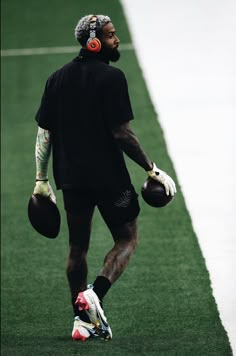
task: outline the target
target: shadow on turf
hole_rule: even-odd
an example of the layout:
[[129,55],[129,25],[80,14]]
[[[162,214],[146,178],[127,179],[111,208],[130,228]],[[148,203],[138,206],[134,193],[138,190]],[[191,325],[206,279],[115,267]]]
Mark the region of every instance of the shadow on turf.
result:
[[81,344],[94,343],[101,342],[102,344],[107,343],[105,340],[99,337],[92,337],[85,341],[87,342],[77,341],[73,341],[70,335],[60,336],[47,336],[49,335],[41,336],[37,336],[33,335],[27,336],[7,335],[3,335],[1,338],[1,342],[2,348],[6,348],[10,347],[11,348],[16,347],[23,346],[27,347],[31,345],[39,346],[54,345],[59,344],[57,345],[66,344]]
[[[22,355],[26,356],[30,355],[55,355],[59,356],[70,355],[77,355],[79,350],[79,356],[88,356],[93,354],[96,347],[96,355],[100,356],[104,355],[104,350],[109,355],[118,356],[125,355],[129,356],[144,355],[153,356],[160,355],[176,356],[176,354],[187,356],[193,355],[222,356],[232,356],[232,352],[228,344],[220,347],[211,343],[201,343],[196,339],[190,339],[180,342],[179,338],[164,339],[151,336],[146,336],[141,339],[137,336],[131,335],[124,336],[119,335],[110,341],[105,341],[99,337],[93,337],[84,342],[78,341],[73,341],[69,335],[51,336],[35,336],[35,334],[27,336],[7,335],[2,336],[1,354],[9,356],[14,355]],[[197,350],[195,344],[198,341],[198,345]]]

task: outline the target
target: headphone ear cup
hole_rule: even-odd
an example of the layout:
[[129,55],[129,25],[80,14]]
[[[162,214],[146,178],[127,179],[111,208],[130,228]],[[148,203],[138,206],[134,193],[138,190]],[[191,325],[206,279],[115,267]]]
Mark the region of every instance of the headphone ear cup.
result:
[[87,43],[87,48],[89,51],[97,53],[98,52],[101,50],[101,43],[99,39],[97,38],[92,38],[94,39],[89,39]]

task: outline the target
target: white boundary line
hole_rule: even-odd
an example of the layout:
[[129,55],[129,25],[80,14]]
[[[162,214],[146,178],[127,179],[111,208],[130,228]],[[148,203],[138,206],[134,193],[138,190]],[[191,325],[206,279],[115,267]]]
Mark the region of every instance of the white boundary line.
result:
[[[185,0],[176,1],[172,0],[162,1],[146,0],[144,9],[144,1],[134,0],[121,0],[125,13],[136,52],[154,107],[159,114],[158,119],[163,129],[168,150],[176,171],[201,249],[210,275],[211,284],[222,322],[228,334],[234,355],[236,356],[236,282],[235,277],[236,257],[235,183],[236,179],[235,160],[236,143],[235,139],[236,117],[236,108],[234,96],[234,90],[236,79],[235,65],[236,51],[234,46],[236,29],[236,24],[233,14],[236,9],[235,0],[227,0],[224,7],[220,1],[205,1],[192,0],[188,7]],[[225,174],[224,193],[220,192],[219,181],[216,177],[216,168],[222,163]],[[155,46],[153,46],[153,39],[150,33],[155,33]],[[196,166],[200,169],[203,174],[196,174]]]
[[[6,57],[25,56],[41,55],[54,54],[59,54],[74,53],[78,53],[80,48],[79,46],[69,46],[65,47],[51,47],[31,48],[11,49],[6,49],[1,50],[1,57]],[[122,50],[133,50],[133,45],[130,43],[124,43],[118,47]]]

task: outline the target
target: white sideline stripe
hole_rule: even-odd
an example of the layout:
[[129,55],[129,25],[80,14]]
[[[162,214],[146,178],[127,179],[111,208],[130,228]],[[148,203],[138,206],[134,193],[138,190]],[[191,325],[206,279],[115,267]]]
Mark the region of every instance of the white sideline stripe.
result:
[[[1,50],[1,57],[24,56],[39,55],[56,54],[77,53],[79,52],[80,47],[78,46],[67,46],[65,47],[51,47],[31,48],[11,49]],[[133,50],[133,45],[130,43],[124,43],[126,44],[121,44],[119,47],[120,50]]]
[[[228,334],[234,355],[236,356],[236,285],[235,275],[236,265],[236,253],[235,234],[236,228],[235,211],[236,201],[235,186],[236,176],[235,161],[236,143],[235,139],[236,125],[236,115],[235,92],[236,74],[235,70],[236,48],[231,44],[235,42],[236,23],[233,15],[236,11],[236,4],[234,0],[226,0],[226,6],[222,6],[222,1],[176,0],[162,1],[120,0],[124,7],[136,53],[154,106],[159,115],[158,118],[163,130],[169,153],[175,168],[193,224],[210,276],[213,292],[223,324]],[[223,163],[225,195],[220,193],[219,182],[216,178],[216,168]],[[150,34],[155,33],[155,46],[153,46],[153,38]]]

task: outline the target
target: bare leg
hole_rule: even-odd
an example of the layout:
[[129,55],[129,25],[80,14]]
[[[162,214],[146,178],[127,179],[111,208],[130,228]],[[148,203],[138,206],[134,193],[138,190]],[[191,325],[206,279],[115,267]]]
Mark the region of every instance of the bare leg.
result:
[[138,236],[137,235],[137,218],[131,222],[126,223],[124,226],[114,229],[110,229],[115,243],[113,247],[110,251],[106,256],[104,260],[104,264],[99,274],[101,276],[103,276],[110,280],[112,284],[117,280],[125,269],[137,245]]
[[67,276],[71,293],[72,300],[76,298],[79,292],[85,290],[87,287],[87,276],[88,270],[86,257],[89,246],[91,229],[91,225],[92,217],[94,209],[93,208],[87,212],[77,216],[73,216],[67,213],[67,219],[69,231],[69,244],[70,248],[67,263]]

